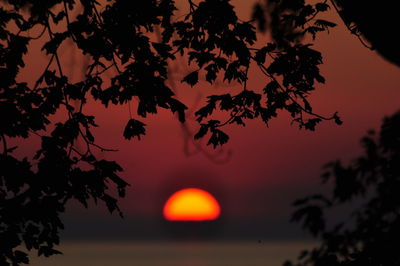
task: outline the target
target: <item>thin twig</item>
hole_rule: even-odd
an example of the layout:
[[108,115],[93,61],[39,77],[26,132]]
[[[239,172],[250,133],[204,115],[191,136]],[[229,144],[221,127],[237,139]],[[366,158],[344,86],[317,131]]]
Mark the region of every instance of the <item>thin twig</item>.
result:
[[58,69],[61,77],[65,76],[63,74],[63,73],[59,57],[57,53],[58,52],[55,52],[55,56]]
[[192,0],[188,0],[188,1],[190,8],[190,14],[194,12],[196,7],[197,8],[198,8],[198,4],[197,6]]
[[117,64],[114,57],[114,53],[112,57],[113,64],[118,73],[121,74],[122,73]]
[[[286,89],[282,87],[282,86],[274,76],[268,72],[267,68],[263,65],[259,63],[257,63],[263,73],[266,75],[277,84],[280,89],[286,94],[291,101],[295,104],[304,112],[310,115],[314,116],[323,120],[332,120],[335,118],[334,116],[330,117],[325,117],[317,114],[313,112],[306,109],[294,99]],[[255,60],[254,57],[253,60]]]
[[250,65],[250,61],[249,63],[246,67],[246,69],[245,74],[246,78],[244,82],[243,90],[246,90],[247,88],[248,73],[248,72]]
[[93,8],[95,15],[96,13],[97,19],[98,19],[100,23],[102,23],[102,19],[98,11],[95,3],[94,2],[92,8]]
[[80,127],[79,130],[79,131],[82,138],[83,138],[87,145],[88,150],[90,151],[90,146],[96,147],[97,148],[101,150],[102,151],[110,151],[115,152],[119,151],[115,149],[111,149],[105,148],[88,140],[86,136],[82,131]]
[[[115,63],[111,64],[108,66],[104,68],[102,68],[104,69],[100,71],[96,71],[96,75],[100,75],[107,71],[108,70],[115,65],[113,64]],[[89,76],[91,73],[88,73]]]
[[127,105],[128,103],[128,109],[130,117],[131,120],[133,116],[132,117],[131,103],[131,99],[130,101],[129,99]]
[[[70,22],[68,9],[66,3],[67,2],[63,0],[63,1],[64,10],[66,15],[67,29],[69,33],[70,31],[70,24],[71,24]],[[72,39],[76,42],[77,42],[77,41],[74,36],[73,34],[70,34]]]
[[365,41],[361,36],[361,35],[352,29],[350,25],[345,22],[345,20],[341,14],[341,13],[338,6],[336,5],[335,0],[330,0],[335,10],[338,14],[342,20],[344,24],[351,34],[355,35],[359,40],[363,46],[370,50],[374,50],[373,46],[368,45]]
[[228,120],[221,124],[216,125],[216,127],[222,127],[233,122],[234,120],[238,115],[238,113],[242,110],[237,110],[232,112],[231,111],[231,116]]
[[41,38],[45,32],[46,30],[46,26],[44,26],[43,29],[39,35],[35,37],[28,37],[32,40],[37,40]]
[[[57,49],[53,54],[55,56],[57,64],[58,69],[61,77],[64,76],[63,73],[59,58],[57,53]],[[53,40],[53,34],[51,30],[49,22],[47,20],[47,27],[50,39],[51,40]]]
[[[193,138],[194,135],[192,131],[191,131],[186,123],[181,123],[181,127],[184,133],[185,141],[185,153],[190,156],[190,155],[194,155],[199,152],[204,155],[207,159],[217,164],[224,164],[230,161],[231,155],[232,157],[232,152],[229,150],[223,154],[226,154],[225,158],[218,158],[224,150],[216,154],[214,153],[207,152],[201,144],[201,143]],[[188,144],[189,140],[191,140],[191,142],[194,147],[196,152],[190,154],[189,148],[187,144]]]
[[43,73],[36,82],[34,87],[33,90],[36,90],[38,86],[39,86],[43,79],[46,73],[51,65],[53,60],[55,56],[53,53],[44,71],[43,72]]
[[7,143],[6,139],[4,134],[1,135],[3,146],[3,155],[7,155],[8,152]]

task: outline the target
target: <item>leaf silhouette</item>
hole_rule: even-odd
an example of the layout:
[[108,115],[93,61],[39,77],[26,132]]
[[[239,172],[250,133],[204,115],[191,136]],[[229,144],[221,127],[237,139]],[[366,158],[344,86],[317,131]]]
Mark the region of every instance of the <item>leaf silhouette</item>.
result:
[[145,127],[145,124],[139,121],[134,119],[130,119],[127,124],[124,130],[124,132],[123,134],[125,138],[129,140],[132,138],[136,137],[139,139],[140,139],[140,135],[145,135],[146,131],[144,125]]

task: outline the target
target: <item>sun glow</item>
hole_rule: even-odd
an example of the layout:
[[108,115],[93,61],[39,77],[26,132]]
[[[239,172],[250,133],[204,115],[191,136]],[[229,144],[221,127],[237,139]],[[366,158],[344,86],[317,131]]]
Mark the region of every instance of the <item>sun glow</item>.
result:
[[178,191],[173,194],[167,201],[164,206],[163,213],[166,220],[173,221],[201,221],[214,220],[218,218],[220,214],[220,208],[219,204],[213,196],[209,193],[203,190],[195,188],[187,188]]

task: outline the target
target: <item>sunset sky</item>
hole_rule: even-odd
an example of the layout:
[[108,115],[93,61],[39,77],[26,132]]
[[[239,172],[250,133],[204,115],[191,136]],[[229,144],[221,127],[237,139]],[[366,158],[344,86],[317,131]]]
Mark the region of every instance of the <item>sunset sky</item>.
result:
[[[227,238],[282,239],[303,237],[299,225],[288,223],[292,209],[290,204],[296,199],[321,188],[319,177],[322,165],[336,159],[349,160],[360,152],[359,140],[369,128],[377,128],[383,117],[399,110],[399,94],[400,77],[398,68],[387,62],[375,53],[363,47],[357,38],[348,32],[335,13],[330,12],[328,17],[339,25],[327,34],[321,34],[315,44],[316,49],[322,52],[324,60],[321,70],[326,79],[326,84],[320,86],[310,97],[315,113],[329,116],[337,111],[344,122],[341,127],[329,121],[320,124],[315,132],[299,130],[296,124],[292,125],[289,115],[282,113],[267,127],[259,121],[249,121],[245,127],[233,126],[225,128],[231,139],[220,151],[205,146],[205,141],[199,143],[215,161],[197,151],[193,144],[184,140],[185,133],[178,121],[171,113],[162,111],[157,115],[143,120],[147,125],[147,135],[140,140],[127,141],[122,138],[123,129],[130,116],[127,106],[106,109],[96,103],[88,103],[87,113],[95,115],[100,128],[95,131],[97,143],[105,147],[116,148],[119,152],[97,153],[98,157],[117,160],[125,170],[121,175],[132,185],[128,189],[126,198],[121,201],[121,208],[125,215],[123,220],[115,215],[109,215],[102,206],[86,210],[75,204],[70,205],[65,215],[66,227],[65,237],[72,239],[114,239],[163,238],[169,234],[161,224],[163,205],[172,193],[182,188],[197,187],[208,191],[220,202],[223,224],[220,235]],[[221,84],[211,87],[203,82],[193,88],[179,82],[191,69],[180,62],[171,62],[171,74],[174,80],[173,87],[177,95],[192,111],[204,104],[206,95],[232,90],[237,93],[241,88],[236,84]],[[26,70],[21,75],[30,80],[42,71],[46,63],[44,56],[38,52],[36,56],[29,56]],[[266,82],[255,66],[250,74],[248,88],[261,91]],[[250,2],[237,0],[232,2],[242,19],[247,19],[251,12]],[[19,154],[30,154],[37,146],[38,140],[32,140],[21,149]],[[69,67],[77,79],[81,72],[81,59],[76,58],[77,62]],[[62,56],[63,63],[71,64],[73,54],[66,51]],[[189,116],[187,128],[195,132],[198,126]]]

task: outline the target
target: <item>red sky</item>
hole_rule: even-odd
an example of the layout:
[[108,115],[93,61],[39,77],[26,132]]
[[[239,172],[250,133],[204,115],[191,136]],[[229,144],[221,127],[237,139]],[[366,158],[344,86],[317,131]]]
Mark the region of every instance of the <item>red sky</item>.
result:
[[[158,219],[161,214],[162,203],[173,190],[186,186],[201,186],[215,193],[223,203],[222,210],[228,222],[243,221],[259,221],[270,229],[277,223],[286,223],[291,211],[289,204],[297,198],[318,187],[321,167],[324,163],[338,158],[349,159],[359,152],[359,139],[369,128],[377,128],[383,116],[391,114],[399,109],[399,94],[400,77],[398,68],[385,61],[381,57],[362,46],[358,39],[348,33],[335,14],[331,13],[331,18],[340,25],[328,34],[320,35],[315,47],[323,53],[324,61],[322,72],[327,81],[325,85],[320,85],[310,98],[316,113],[328,115],[338,111],[345,124],[338,126],[331,122],[324,122],[318,126],[315,132],[299,130],[296,125],[291,126],[289,117],[284,113],[270,123],[269,129],[259,122],[249,122],[245,128],[236,126],[225,128],[231,139],[224,149],[225,153],[231,152],[230,160],[223,164],[216,164],[201,154],[189,156],[184,152],[183,132],[177,120],[168,112],[163,112],[144,121],[147,125],[147,135],[140,141],[127,141],[122,138],[122,131],[129,117],[128,107],[114,107],[107,110],[97,104],[88,106],[89,113],[96,115],[97,123],[102,126],[96,132],[97,141],[100,145],[119,149],[117,153],[107,153],[101,156],[117,160],[125,170],[121,175],[131,183],[127,196],[121,203],[128,220],[137,218]],[[204,96],[217,91],[218,88],[209,89],[202,83],[193,89],[179,82],[180,78],[189,72],[188,68],[179,64],[174,74],[177,79],[175,89],[178,95],[189,107],[193,107],[198,96],[203,96],[200,103],[204,103]],[[32,76],[37,75],[46,63],[42,56],[29,57],[28,69],[23,75]],[[256,70],[251,73],[248,87],[260,91],[266,82]],[[247,1],[233,1],[239,14],[250,14],[250,6]],[[76,220],[84,213],[73,209],[69,215]],[[65,52],[62,59],[65,63],[70,62],[71,53]],[[73,72],[78,76],[81,68],[76,63]],[[88,213],[97,217],[98,209]],[[23,148],[22,152],[32,149],[30,145]],[[191,123],[190,128],[196,130],[195,123]],[[238,86],[234,85],[229,88],[239,90]],[[206,149],[211,153],[216,152],[211,149]]]

